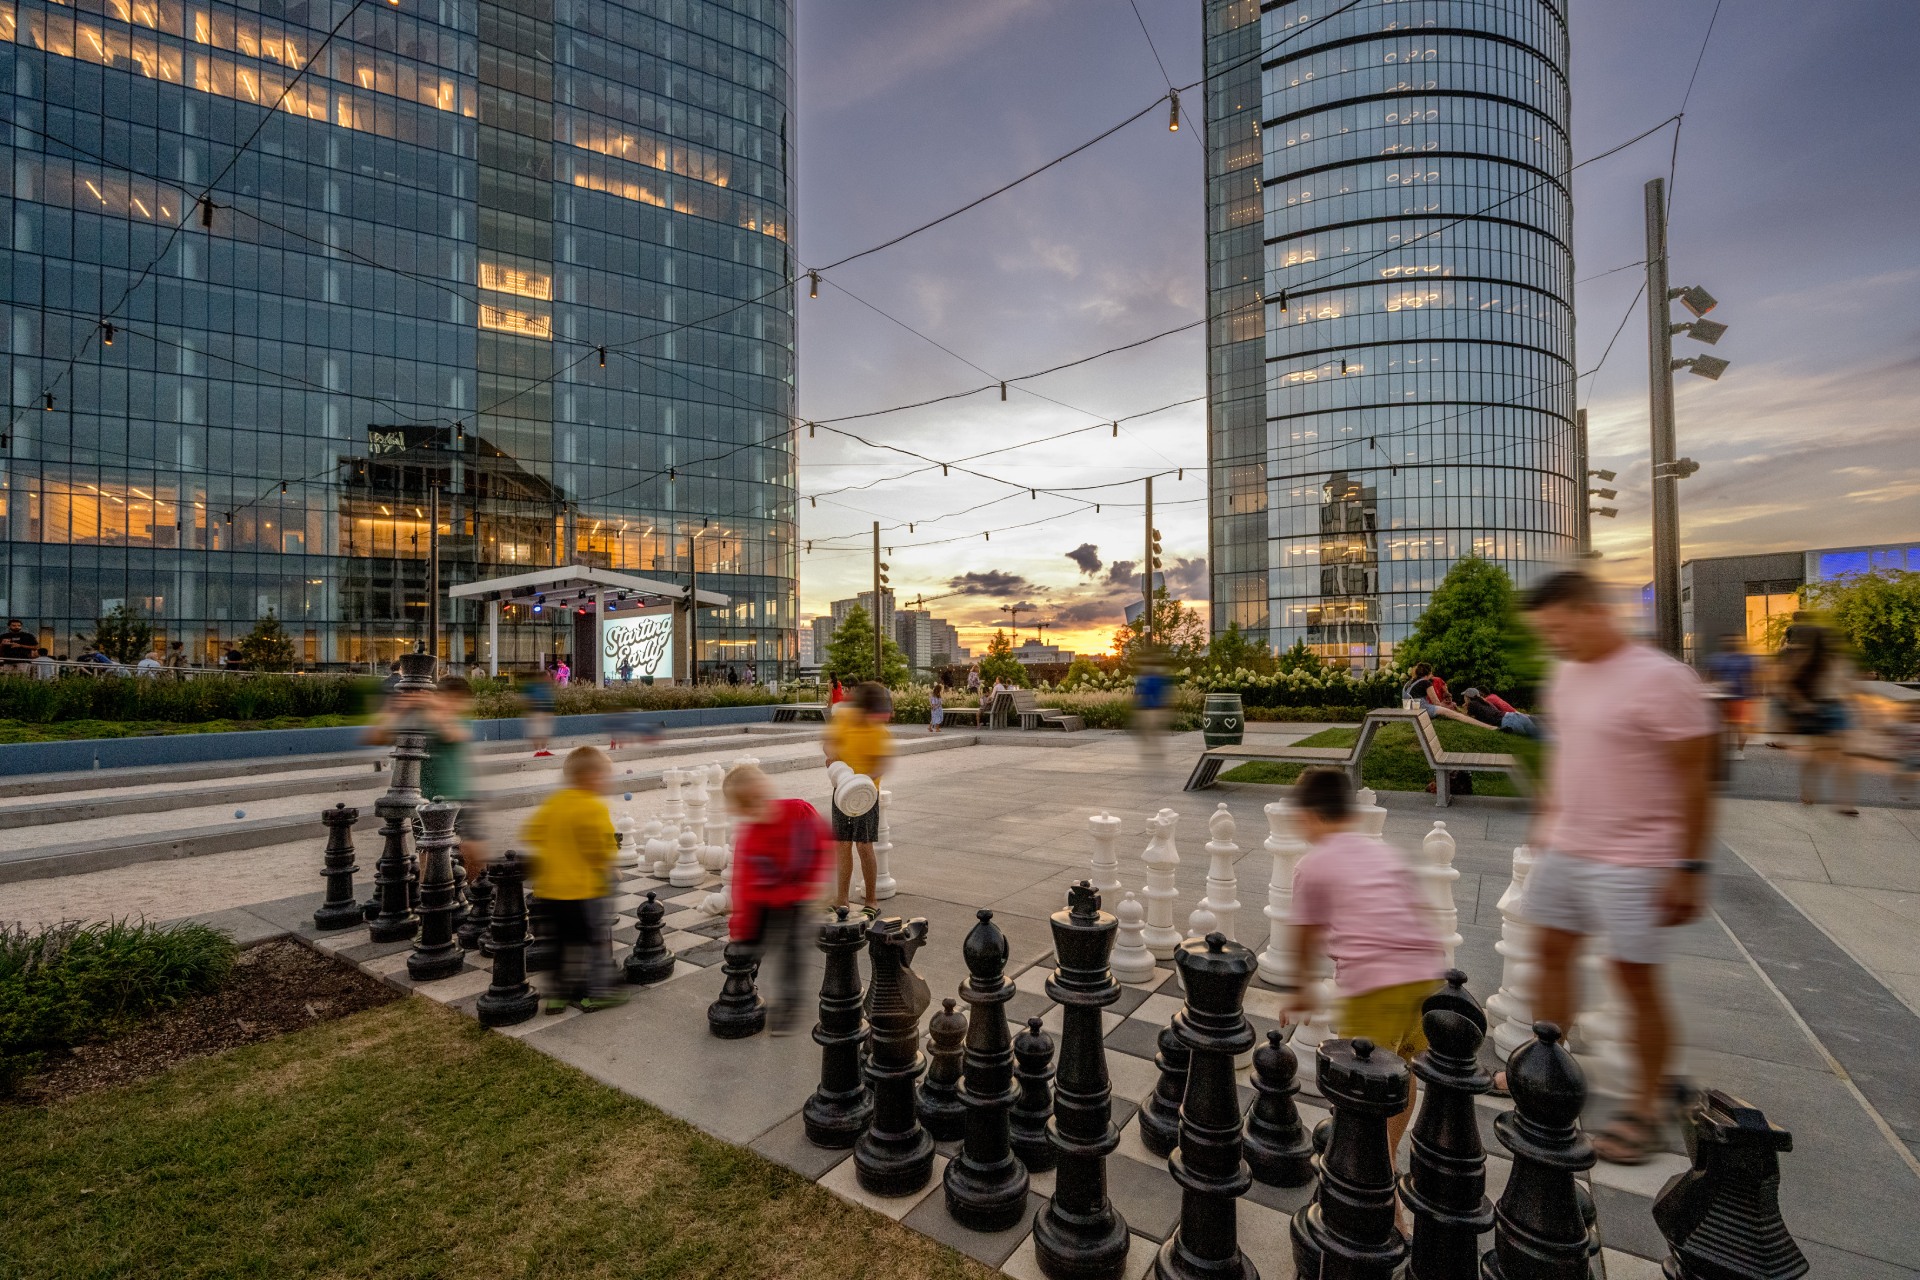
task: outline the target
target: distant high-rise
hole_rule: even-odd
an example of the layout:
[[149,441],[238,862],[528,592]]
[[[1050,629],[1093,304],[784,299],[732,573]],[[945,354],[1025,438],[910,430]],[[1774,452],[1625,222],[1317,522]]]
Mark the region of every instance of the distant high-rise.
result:
[[1459,557],[1478,554],[1527,584],[1574,550],[1584,486],[1575,464],[1568,50],[1564,0],[1369,0],[1345,9],[1323,0],[1206,0],[1209,322],[1210,564],[1214,621],[1284,648],[1302,639],[1328,659],[1360,668],[1382,663],[1409,633],[1432,589]]

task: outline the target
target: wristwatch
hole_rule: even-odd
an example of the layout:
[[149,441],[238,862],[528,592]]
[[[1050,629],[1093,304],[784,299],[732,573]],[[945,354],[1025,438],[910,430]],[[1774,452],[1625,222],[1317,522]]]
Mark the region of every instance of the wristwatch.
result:
[[1675,869],[1689,873],[1698,874],[1708,872],[1711,864],[1707,861],[1699,859],[1689,859],[1680,861],[1675,864]]

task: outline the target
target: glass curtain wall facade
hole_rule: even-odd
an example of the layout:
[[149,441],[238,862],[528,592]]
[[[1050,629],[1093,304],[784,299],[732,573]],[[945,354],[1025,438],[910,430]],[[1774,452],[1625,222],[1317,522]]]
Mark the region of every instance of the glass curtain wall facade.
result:
[[[700,618],[702,666],[754,661],[762,673],[791,667],[796,654],[793,302],[789,245],[791,8],[782,0],[259,0],[245,9],[210,0],[0,0],[0,90],[5,92],[6,357],[11,408],[0,470],[4,530],[0,616],[20,616],[57,655],[118,603],[207,661],[271,610],[292,635],[303,666],[384,662],[426,637],[430,552],[439,549],[440,586],[578,562],[682,583],[696,553],[701,586],[735,601]],[[509,612],[500,630],[503,666],[569,651],[570,619]],[[485,661],[482,605],[443,603],[439,652],[452,662]]]
[[[1216,628],[1234,619],[1282,649],[1302,640],[1333,662],[1361,669],[1388,663],[1451,564],[1471,554],[1501,565],[1524,587],[1574,552],[1584,486],[1575,459],[1568,50],[1564,0],[1369,0],[1340,12],[1332,0],[1284,0],[1250,16],[1251,4],[1208,2],[1210,201],[1212,532]],[[1241,231],[1257,178],[1263,258],[1259,284],[1263,419],[1258,438],[1246,424],[1246,273]],[[1246,168],[1241,80],[1258,65],[1260,169]]]

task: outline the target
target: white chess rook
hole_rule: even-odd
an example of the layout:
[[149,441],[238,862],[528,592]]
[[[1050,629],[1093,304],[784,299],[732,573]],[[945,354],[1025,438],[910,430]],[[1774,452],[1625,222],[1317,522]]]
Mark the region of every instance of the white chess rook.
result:
[[1487,1011],[1493,1023],[1492,1034],[1497,1051],[1503,1058],[1533,1038],[1531,1000],[1535,947],[1533,928],[1522,916],[1525,885],[1534,860],[1529,846],[1522,845],[1513,849],[1511,882],[1496,904],[1502,917],[1502,932],[1495,948],[1504,961],[1500,988],[1486,1002]]
[[1093,888],[1101,894],[1104,901],[1117,901],[1122,890],[1115,844],[1122,824],[1120,820],[1105,810],[1088,818],[1089,834],[1093,844],[1090,881]]
[[1293,978],[1292,932],[1290,922],[1294,869],[1309,847],[1295,832],[1292,806],[1286,799],[1263,806],[1271,829],[1263,845],[1271,858],[1268,905],[1262,911],[1268,921],[1269,936],[1265,947],[1257,957],[1260,978],[1282,988],[1291,985]]
[[1174,838],[1179,815],[1175,810],[1162,808],[1148,823],[1151,839],[1142,856],[1148,871],[1143,895],[1146,899],[1146,927],[1143,933],[1144,946],[1157,959],[1172,959],[1182,938],[1174,926],[1173,904],[1177,896],[1174,872],[1180,862]]
[[1142,942],[1145,910],[1132,893],[1128,892],[1115,908],[1118,924],[1116,945],[1111,957],[1110,966],[1116,979],[1121,982],[1142,983],[1149,981],[1156,973],[1154,958]]
[[1209,840],[1205,847],[1209,860],[1206,895],[1198,905],[1214,917],[1218,931],[1230,940],[1237,940],[1237,915],[1241,906],[1237,896],[1237,880],[1236,863],[1241,851],[1235,842],[1236,822],[1223,801],[1209,819]]
[[889,899],[897,895],[897,882],[890,872],[890,856],[893,846],[890,837],[890,820],[891,790],[880,789],[877,800],[878,814],[876,836],[873,846],[875,862],[875,900]]
[[1455,900],[1455,886],[1461,873],[1452,865],[1456,854],[1456,844],[1444,821],[1436,821],[1423,840],[1419,870],[1432,931],[1444,950],[1447,968],[1453,967],[1456,950],[1463,941],[1458,931],[1458,913]]
[[667,769],[662,772],[661,779],[667,793],[661,813],[663,818],[676,829],[685,816],[685,806],[682,790],[686,777],[679,769]]

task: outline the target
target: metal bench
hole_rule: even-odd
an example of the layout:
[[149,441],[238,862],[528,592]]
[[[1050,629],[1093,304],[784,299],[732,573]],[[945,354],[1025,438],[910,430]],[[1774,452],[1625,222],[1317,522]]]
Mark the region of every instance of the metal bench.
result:
[[957,721],[967,721],[978,727],[982,722],[982,708],[977,706],[969,707],[962,706],[958,707],[948,706],[943,709],[943,719],[948,722]]
[[785,723],[806,720],[825,722],[828,708],[826,703],[778,704],[773,709],[771,719],[773,723]]
[[1012,712],[1017,715],[1021,729],[1055,728],[1065,731],[1079,731],[1085,727],[1081,717],[1050,708],[1039,707],[1032,692],[1028,690],[1015,690],[1010,695]]

